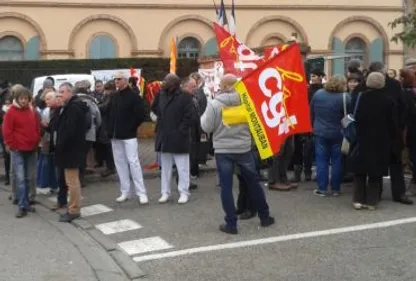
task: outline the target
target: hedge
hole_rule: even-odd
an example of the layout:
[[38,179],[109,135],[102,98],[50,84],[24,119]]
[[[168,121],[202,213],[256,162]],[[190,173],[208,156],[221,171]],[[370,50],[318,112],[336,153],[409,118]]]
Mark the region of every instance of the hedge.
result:
[[[90,70],[109,69],[128,68],[132,67],[142,69],[142,74],[146,81],[162,80],[169,71],[169,67],[170,63],[169,58],[124,58],[120,59],[78,60],[48,60],[8,62],[0,62],[0,81],[6,80],[15,83],[19,83],[29,87],[33,78],[46,75],[70,73],[90,73]],[[184,77],[198,69],[198,64],[197,60],[189,59],[178,59],[177,64],[177,73],[180,77]]]

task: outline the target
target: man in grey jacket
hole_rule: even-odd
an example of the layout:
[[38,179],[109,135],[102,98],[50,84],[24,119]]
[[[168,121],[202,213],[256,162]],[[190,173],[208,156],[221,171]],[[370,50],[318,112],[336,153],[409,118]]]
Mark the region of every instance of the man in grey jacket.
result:
[[208,102],[207,107],[201,119],[201,126],[204,131],[208,133],[213,133],[213,142],[217,167],[221,188],[221,197],[223,209],[226,214],[225,218],[226,224],[220,225],[220,231],[229,234],[237,234],[237,215],[232,191],[233,183],[234,166],[238,167],[249,188],[249,193],[251,198],[256,206],[262,227],[266,227],[274,224],[274,218],[269,216],[269,208],[265,198],[264,192],[260,184],[255,162],[252,153],[250,152],[252,143],[250,131],[247,124],[241,124],[229,126],[224,125],[222,119],[222,109],[225,107],[232,107],[241,105],[239,94],[235,92],[233,88],[237,80],[236,76],[230,74],[226,74],[221,81],[220,86],[221,90],[220,94],[216,96],[214,100]]
[[79,172],[81,185],[83,188],[85,185],[84,177],[87,164],[87,158],[88,154],[92,148],[95,141],[96,143],[97,131],[102,122],[100,110],[99,110],[96,99],[91,95],[89,91],[91,86],[88,81],[80,81],[77,86],[76,92],[78,97],[84,102],[85,102],[88,107],[90,113],[91,119],[91,126],[87,130],[85,134],[86,144],[85,142],[84,159],[83,164],[80,168],[80,174]]

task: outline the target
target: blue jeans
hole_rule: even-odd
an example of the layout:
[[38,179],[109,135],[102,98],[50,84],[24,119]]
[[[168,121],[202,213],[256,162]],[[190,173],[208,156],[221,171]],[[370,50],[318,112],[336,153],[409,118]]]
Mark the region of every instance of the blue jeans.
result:
[[341,146],[342,140],[336,139],[329,139],[317,136],[315,136],[315,149],[317,172],[317,179],[318,187],[321,192],[327,192],[329,181],[329,167],[331,163],[331,180],[330,184],[333,192],[340,192],[341,183],[342,179],[342,167]]
[[262,221],[269,218],[269,208],[265,198],[265,195],[259,181],[259,176],[256,167],[255,159],[250,151],[249,152],[238,154],[224,154],[216,153],[215,156],[218,174],[221,187],[221,194],[222,206],[225,213],[225,219],[226,223],[229,228],[237,228],[237,217],[235,204],[233,194],[233,186],[234,164],[239,168],[240,174],[244,179],[248,187],[248,192],[250,197],[255,205],[259,217]]
[[16,191],[18,200],[18,204],[19,208],[24,209],[29,209],[29,195],[30,175],[35,171],[31,171],[34,167],[29,164],[35,160],[36,156],[36,152],[23,152],[11,151],[12,164],[13,163],[14,176],[16,183]]

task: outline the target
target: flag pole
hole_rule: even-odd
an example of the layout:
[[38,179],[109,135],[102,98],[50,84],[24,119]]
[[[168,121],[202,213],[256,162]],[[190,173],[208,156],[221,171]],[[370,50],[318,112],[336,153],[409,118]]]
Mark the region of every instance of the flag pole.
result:
[[218,15],[218,10],[216,5],[215,0],[213,0],[214,7],[215,9],[216,15]]

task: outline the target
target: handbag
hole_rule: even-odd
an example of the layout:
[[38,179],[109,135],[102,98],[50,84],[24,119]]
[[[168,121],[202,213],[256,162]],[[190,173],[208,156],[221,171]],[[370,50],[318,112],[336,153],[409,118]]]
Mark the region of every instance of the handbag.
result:
[[[343,141],[344,151],[341,151],[345,154],[345,153],[348,147],[348,151],[346,154],[348,154],[349,150],[349,146],[356,143],[357,139],[356,123],[355,118],[356,112],[360,101],[361,93],[358,94],[358,97],[352,114],[347,114],[346,105],[346,95],[344,92],[343,96],[344,116],[342,120],[341,119],[342,129],[343,127],[342,132],[344,137]],[[345,143],[348,142],[348,145]]]

